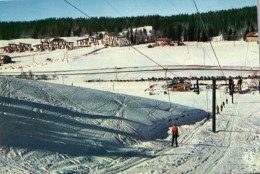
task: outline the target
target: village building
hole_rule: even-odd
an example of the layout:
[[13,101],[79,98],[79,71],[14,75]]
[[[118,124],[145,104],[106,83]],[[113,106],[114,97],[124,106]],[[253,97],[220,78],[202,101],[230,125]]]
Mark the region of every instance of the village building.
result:
[[45,50],[43,45],[42,44],[38,44],[33,46],[34,47],[34,51],[44,51]]
[[171,89],[173,89],[171,90],[175,92],[180,91],[178,92],[187,91],[191,91],[191,85],[189,84],[184,83],[180,83],[178,84],[172,85]]
[[127,40],[126,36],[118,36],[117,38],[118,44],[120,47],[129,45],[129,41]]
[[32,51],[32,47],[31,44],[23,43],[19,43],[19,52]]
[[2,48],[4,52],[8,53],[12,53],[13,51],[11,50],[13,49],[8,46],[6,46]]
[[110,47],[121,46],[119,47],[129,45],[129,41],[127,40],[126,36],[120,35],[116,35],[113,33],[107,33],[103,35],[105,36],[104,37],[101,42],[101,43],[106,46],[112,46]]
[[69,50],[73,50],[73,48],[74,42],[66,42],[66,49]]
[[6,55],[1,55],[0,58],[0,64],[5,64],[13,62],[12,61],[10,56]]
[[51,44],[54,50],[55,49],[65,49],[66,47],[66,41],[63,39],[58,38],[54,38],[51,42]]
[[50,50],[50,51],[53,50],[53,47],[51,43],[47,41],[42,41],[44,42],[41,42],[43,50],[41,51]]
[[176,40],[170,42],[170,46],[179,46],[180,45],[180,41]]
[[258,32],[250,32],[252,33],[248,33],[246,36],[246,42],[258,42],[259,41],[258,36]]
[[85,38],[83,39],[77,40],[77,46],[80,47],[86,47],[90,46],[89,42],[89,38]]
[[94,45],[98,45],[98,40],[96,36],[90,36],[89,39],[89,44],[92,45],[93,44]]
[[158,38],[156,43],[158,47],[159,46],[165,46],[169,44],[170,40],[167,38]]

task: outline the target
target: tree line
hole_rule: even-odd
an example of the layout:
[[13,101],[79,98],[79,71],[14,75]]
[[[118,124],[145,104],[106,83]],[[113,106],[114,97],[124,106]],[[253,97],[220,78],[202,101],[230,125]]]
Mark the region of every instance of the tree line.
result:
[[[91,34],[98,31],[104,31],[117,33],[122,31],[124,29],[128,29],[136,27],[149,26],[153,26],[153,33],[154,38],[159,37],[167,37],[174,40],[179,40],[182,36],[184,40],[195,41],[208,41],[212,37],[222,34],[226,40],[235,40],[243,38],[248,32],[257,31],[257,7],[244,7],[246,8],[225,10],[203,13],[201,15],[195,14],[184,14],[168,16],[152,15],[148,16],[126,17],[120,17],[116,18],[108,17],[94,17],[90,19],[84,18],[51,18],[26,22],[0,22],[0,39],[5,40],[21,38],[36,38],[59,37],[65,37],[70,36],[72,30],[74,35],[81,36],[85,34]],[[131,40],[131,35],[127,37]]]

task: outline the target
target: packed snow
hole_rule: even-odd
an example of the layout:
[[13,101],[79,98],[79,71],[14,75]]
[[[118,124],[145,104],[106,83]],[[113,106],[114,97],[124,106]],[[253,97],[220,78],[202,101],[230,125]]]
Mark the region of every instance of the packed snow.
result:
[[[248,90],[252,81],[244,80],[243,89],[247,94],[235,94],[233,105],[225,86],[219,86],[217,93],[217,104],[219,105],[228,98],[229,102],[217,118],[217,133],[212,132],[211,118],[207,120],[206,113],[211,112],[212,102],[211,90],[202,85],[200,95],[190,92],[170,92],[169,96],[164,94],[165,81],[125,82],[111,82],[110,80],[132,80],[155,77],[165,77],[165,71],[143,56],[130,47],[112,47],[104,48],[100,45],[95,47],[77,48],[71,51],[62,50],[38,52],[10,53],[14,63],[2,65],[0,71],[2,75],[17,75],[23,72],[31,71],[37,75],[47,74],[51,77],[56,74],[58,78],[51,78],[47,81],[51,83],[11,78],[0,78],[0,109],[0,173],[171,173],[260,173],[260,167],[260,99],[258,91]],[[163,47],[147,48],[148,44],[133,46],[169,69],[178,76],[218,76],[222,75],[209,44],[205,43],[189,42],[186,46],[176,47],[167,46]],[[235,42],[214,42],[213,44],[226,76],[238,76],[259,75],[258,60],[258,45],[254,43],[247,43],[243,41]],[[180,136],[178,140],[181,147],[176,148],[170,147],[171,141],[171,134],[170,129],[174,123],[179,126]],[[0,41],[1,47],[9,43],[23,42],[37,44],[39,40],[31,39]],[[155,85],[154,95],[150,95],[145,89]],[[94,79],[108,80],[107,82],[85,82]],[[63,39],[75,42],[77,37]],[[145,70],[145,72],[130,72],[136,70]],[[175,77],[168,72],[167,77]],[[223,81],[218,83],[224,84],[228,82]],[[51,61],[45,60],[51,57]]]

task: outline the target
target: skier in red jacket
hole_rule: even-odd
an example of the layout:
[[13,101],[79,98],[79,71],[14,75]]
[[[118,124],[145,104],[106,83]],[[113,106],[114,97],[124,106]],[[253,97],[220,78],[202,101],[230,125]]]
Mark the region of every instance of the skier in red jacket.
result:
[[177,137],[179,136],[178,131],[178,129],[176,125],[174,123],[174,126],[172,128],[172,147],[174,143],[175,140],[176,146],[177,148],[178,146]]
[[219,106],[217,104],[216,108],[217,110],[217,114],[219,114]]

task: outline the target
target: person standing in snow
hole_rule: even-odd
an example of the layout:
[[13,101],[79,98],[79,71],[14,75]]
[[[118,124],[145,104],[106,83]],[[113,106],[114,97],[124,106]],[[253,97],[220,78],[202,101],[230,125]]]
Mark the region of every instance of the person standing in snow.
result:
[[177,137],[179,136],[178,132],[178,128],[177,127],[175,123],[174,126],[172,128],[172,146],[173,146],[175,140],[176,147],[178,147]]
[[224,104],[222,104],[225,109],[225,102],[222,103]]
[[219,106],[217,104],[216,108],[217,110],[217,114],[219,114]]
[[226,99],[226,104],[228,104],[228,99]]

